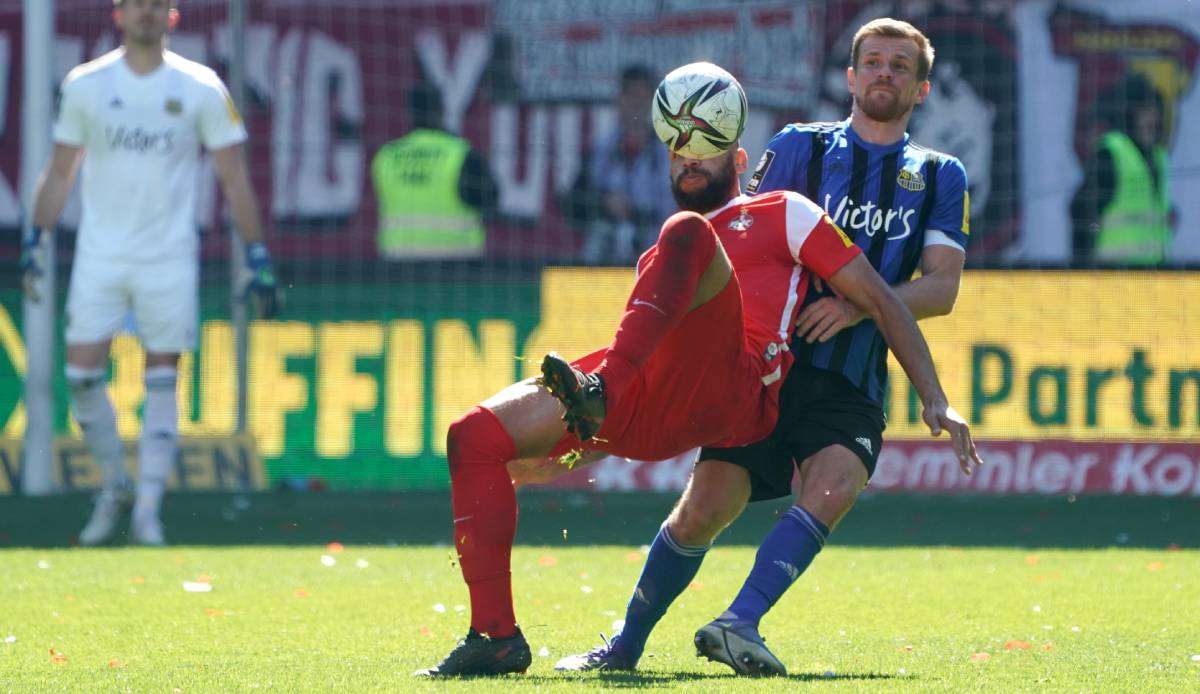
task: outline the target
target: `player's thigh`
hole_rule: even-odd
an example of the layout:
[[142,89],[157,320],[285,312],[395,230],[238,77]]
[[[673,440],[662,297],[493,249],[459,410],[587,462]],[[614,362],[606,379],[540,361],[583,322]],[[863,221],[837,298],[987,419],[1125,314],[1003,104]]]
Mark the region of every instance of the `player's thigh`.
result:
[[668,518],[668,525],[680,541],[686,544],[708,544],[743,511],[750,497],[751,485],[748,472],[742,467],[718,460],[703,460],[697,463],[685,490]]
[[696,294],[690,307],[693,309],[715,298],[728,283],[733,273],[733,266],[718,238],[717,241],[714,256],[697,284]]
[[562,419],[564,409],[561,403],[533,379],[526,379],[506,388],[479,404],[493,413],[513,440],[516,451],[516,458],[546,458],[566,432]]
[[68,363],[91,368],[105,365],[111,338],[120,330],[131,307],[127,271],[119,265],[92,260],[78,255],[72,270],[68,288],[65,312],[65,336]]
[[139,267],[131,278],[133,307],[138,334],[147,352],[165,355],[176,354],[194,349],[198,322],[198,262],[192,259],[180,259],[152,265],[148,264]]
[[868,480],[868,472],[859,455],[840,443],[826,446],[804,460],[800,466],[800,483],[796,502],[828,527],[832,529],[852,507]]

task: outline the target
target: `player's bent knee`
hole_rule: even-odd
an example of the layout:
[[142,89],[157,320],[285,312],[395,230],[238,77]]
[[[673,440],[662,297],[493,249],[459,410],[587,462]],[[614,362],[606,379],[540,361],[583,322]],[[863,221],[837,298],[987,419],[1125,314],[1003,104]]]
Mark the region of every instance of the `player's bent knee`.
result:
[[484,407],[476,406],[451,424],[447,432],[446,446],[448,463],[452,477],[461,464],[470,462],[495,461],[504,464],[514,456],[512,439],[494,413]]
[[715,248],[716,238],[715,233],[709,221],[697,212],[683,211],[674,214],[665,221],[660,231],[658,242],[659,247],[669,247],[684,252],[708,252]]

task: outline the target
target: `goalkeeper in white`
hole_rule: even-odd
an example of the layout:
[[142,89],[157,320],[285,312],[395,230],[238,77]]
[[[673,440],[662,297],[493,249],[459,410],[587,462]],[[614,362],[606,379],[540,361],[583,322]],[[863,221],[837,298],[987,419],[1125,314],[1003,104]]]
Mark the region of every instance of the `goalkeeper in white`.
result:
[[175,0],[114,0],[114,21],[123,35],[122,47],[72,70],[63,82],[52,158],[37,185],[32,234],[23,240],[22,266],[27,291],[37,301],[37,286],[42,270],[37,261],[41,234],[54,226],[67,200],[82,160],[82,215],[66,304],[66,375],[73,409],[89,448],[103,470],[103,485],[92,515],[78,540],[90,546],[110,540],[132,497],[106,381],[111,340],[131,314],[146,352],[144,415],[139,450],[139,473],[131,523],[132,540],[147,545],[165,544],[159,509],[177,450],[176,368],[180,353],[194,348],[198,318],[198,235],[194,220],[200,146],[210,151],[235,224],[247,244],[247,261],[254,275],[249,288],[266,318],[274,313],[277,297],[276,283],[263,237],[258,203],[250,185],[242,148],[247,132],[223,83],[212,70],[166,50],[166,33],[179,21]]

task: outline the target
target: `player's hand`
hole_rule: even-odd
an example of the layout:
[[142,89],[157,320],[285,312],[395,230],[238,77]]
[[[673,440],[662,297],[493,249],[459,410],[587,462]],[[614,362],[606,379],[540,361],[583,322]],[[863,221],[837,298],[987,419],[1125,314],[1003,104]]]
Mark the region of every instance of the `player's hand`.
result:
[[34,302],[40,302],[41,297],[37,287],[38,280],[44,275],[44,270],[39,263],[38,252],[40,245],[42,232],[39,227],[33,227],[23,232],[18,269],[22,276],[23,289],[27,297]]
[[247,245],[246,253],[246,262],[252,276],[246,290],[246,297],[253,305],[256,316],[262,319],[272,319],[279,313],[280,293],[270,257],[265,244],[258,242]]
[[804,308],[796,322],[796,335],[809,343],[826,341],[842,330],[859,323],[865,315],[847,300],[834,296],[821,298]]
[[975,468],[983,464],[972,438],[969,426],[965,419],[944,401],[926,404],[923,411],[923,418],[933,436],[939,436],[943,430],[949,432],[958,462],[964,475],[970,476]]

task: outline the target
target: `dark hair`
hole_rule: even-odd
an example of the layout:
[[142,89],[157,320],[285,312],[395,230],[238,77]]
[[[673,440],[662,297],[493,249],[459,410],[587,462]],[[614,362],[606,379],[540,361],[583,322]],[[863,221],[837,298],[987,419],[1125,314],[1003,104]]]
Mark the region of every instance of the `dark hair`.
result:
[[654,73],[647,65],[638,63],[627,65],[621,70],[620,77],[620,87],[623,92],[632,82],[642,82],[648,85],[653,89],[656,77]]
[[412,87],[409,92],[409,106],[415,127],[441,127],[443,107],[440,93],[437,87],[427,82],[419,82]]
[[1157,109],[1161,117],[1165,116],[1165,105],[1162,95],[1144,76],[1137,74],[1130,74],[1110,88],[1098,101],[1097,106],[1098,115],[1107,128],[1115,128],[1127,133],[1133,131],[1136,117],[1139,110],[1149,106]]

